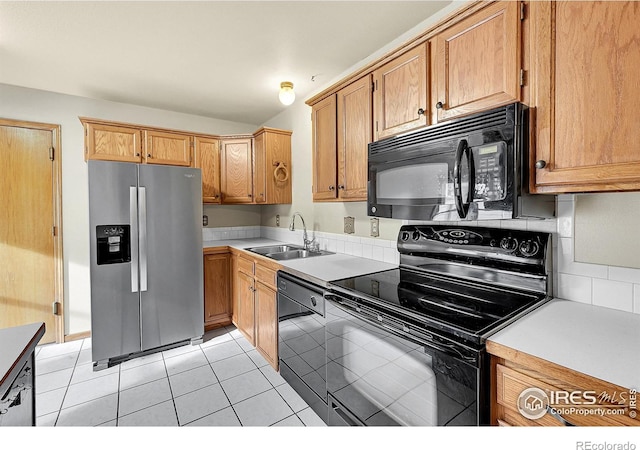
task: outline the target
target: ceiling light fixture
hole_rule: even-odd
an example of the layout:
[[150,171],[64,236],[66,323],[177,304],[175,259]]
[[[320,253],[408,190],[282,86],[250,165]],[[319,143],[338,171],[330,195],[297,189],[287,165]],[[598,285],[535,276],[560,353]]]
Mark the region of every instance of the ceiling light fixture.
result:
[[285,81],[280,83],[279,99],[282,104],[286,105],[290,105],[294,102],[295,98],[295,93],[293,89],[293,82]]

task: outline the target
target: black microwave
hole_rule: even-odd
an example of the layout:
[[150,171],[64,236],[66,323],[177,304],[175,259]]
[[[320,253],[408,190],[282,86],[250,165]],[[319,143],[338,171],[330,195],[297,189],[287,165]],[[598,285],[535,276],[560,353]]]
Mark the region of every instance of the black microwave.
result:
[[368,216],[413,220],[441,221],[488,220],[553,217],[555,212],[555,195],[529,195],[528,190],[528,163],[529,110],[525,104],[514,103],[505,106],[371,143],[368,147]]

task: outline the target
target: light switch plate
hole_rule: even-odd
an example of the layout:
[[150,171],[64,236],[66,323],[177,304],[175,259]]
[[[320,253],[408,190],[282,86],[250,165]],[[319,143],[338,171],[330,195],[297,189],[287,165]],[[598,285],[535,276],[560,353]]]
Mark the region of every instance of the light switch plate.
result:
[[356,218],[348,216],[344,218],[344,233],[349,234],[353,234],[355,231],[355,223],[354,225],[355,219]]
[[279,227],[280,225],[280,215],[278,215],[280,214],[276,215],[276,226]]
[[379,219],[377,218],[371,218],[370,221],[370,235],[373,237],[378,237],[379,235]]
[[203,226],[208,226],[208,217],[207,215],[203,215]]

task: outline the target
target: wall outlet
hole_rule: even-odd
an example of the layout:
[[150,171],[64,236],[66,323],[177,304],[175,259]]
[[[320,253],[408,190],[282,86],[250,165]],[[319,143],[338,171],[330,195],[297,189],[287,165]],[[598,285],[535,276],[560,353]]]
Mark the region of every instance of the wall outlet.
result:
[[370,221],[370,235],[373,237],[378,237],[379,235],[379,219],[377,218],[371,218]]
[[355,231],[355,219],[354,217],[346,216],[348,217],[344,217],[344,233],[349,234],[353,234]]
[[279,227],[280,225],[280,215],[276,215],[276,220],[275,218],[276,226]]
[[203,215],[203,226],[208,226],[208,217],[207,215]]

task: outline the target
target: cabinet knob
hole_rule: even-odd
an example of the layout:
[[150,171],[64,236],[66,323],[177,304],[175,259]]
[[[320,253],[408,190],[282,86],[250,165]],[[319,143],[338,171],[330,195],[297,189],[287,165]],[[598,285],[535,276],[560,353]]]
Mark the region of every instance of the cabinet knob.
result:
[[421,116],[419,115],[423,115],[425,114],[425,110],[423,108],[419,108],[417,112],[418,115]]
[[535,164],[536,169],[544,169],[542,168],[546,167],[546,161],[542,160],[537,160]]
[[328,188],[330,192],[331,191],[335,190],[335,187],[332,185],[331,184]]
[[435,107],[438,109],[442,109],[444,106],[444,104],[440,101],[436,103]]
[[148,155],[147,153],[147,157],[150,158],[153,156],[149,153]]
[[264,193],[260,193],[259,195],[260,197],[264,197]]
[[140,153],[138,152],[134,155],[138,157],[140,156]]
[[338,185],[338,189],[343,190],[345,189],[345,186],[343,185]]
[[252,196],[252,194],[247,194],[247,195],[250,199]]
[[213,195],[212,198],[214,199],[216,199],[220,196],[216,195]]

